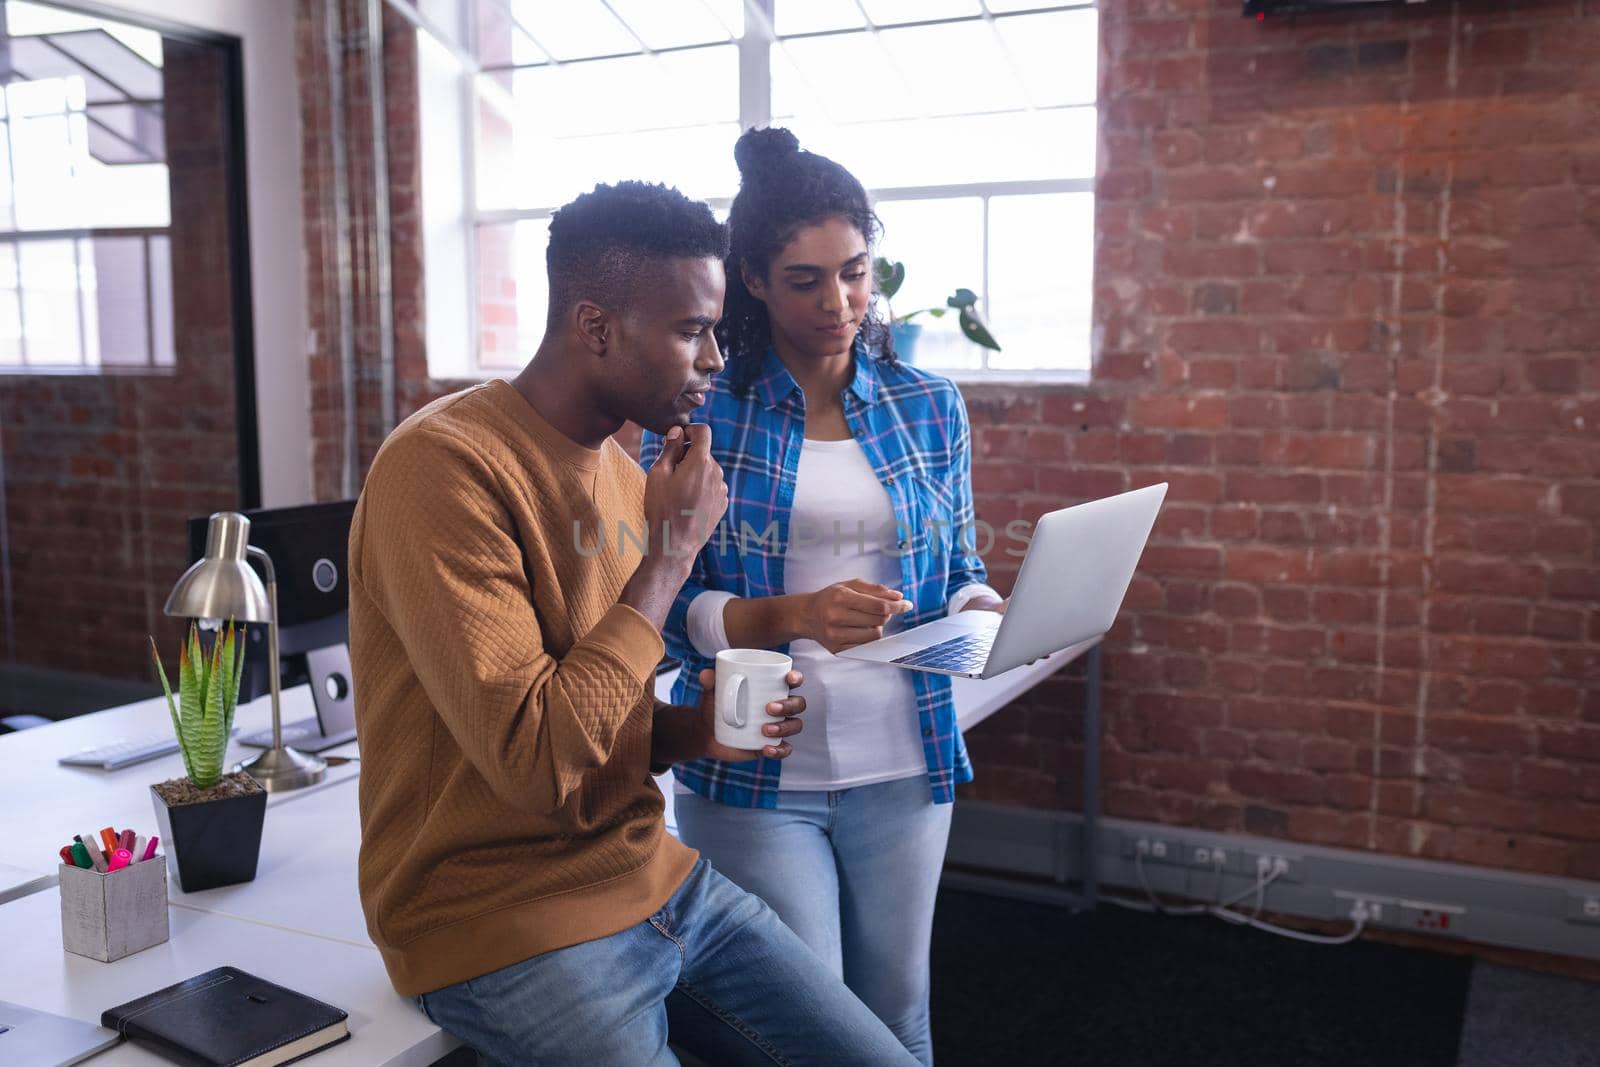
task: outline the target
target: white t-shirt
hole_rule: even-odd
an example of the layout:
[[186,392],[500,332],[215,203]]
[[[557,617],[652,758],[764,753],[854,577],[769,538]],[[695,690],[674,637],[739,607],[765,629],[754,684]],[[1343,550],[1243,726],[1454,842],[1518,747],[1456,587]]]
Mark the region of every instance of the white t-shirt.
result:
[[[812,640],[796,640],[789,653],[806,680],[798,692],[807,699],[803,731],[791,741],[795,752],[783,762],[779,785],[782,790],[835,790],[927,774],[911,671],[837,657]],[[784,593],[810,593],[855,577],[903,591],[899,558],[885,551],[884,535],[892,545],[895,518],[891,501],[857,440],[852,438],[838,441],[805,440],[799,461],[789,529],[797,542],[801,531],[813,531],[812,543],[791,544],[784,563]],[[706,657],[729,647],[722,615],[732,593],[713,591],[698,595],[688,609],[687,628],[690,642]],[[955,609],[980,592],[998,596],[986,585],[960,589],[950,606]]]

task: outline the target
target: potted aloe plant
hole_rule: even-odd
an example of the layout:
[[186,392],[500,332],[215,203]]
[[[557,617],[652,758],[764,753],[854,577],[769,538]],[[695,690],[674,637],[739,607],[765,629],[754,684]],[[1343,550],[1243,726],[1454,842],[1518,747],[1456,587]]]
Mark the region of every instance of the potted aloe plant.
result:
[[907,270],[902,262],[876,257],[874,261],[874,279],[877,292],[883,296],[888,313],[891,334],[897,355],[908,363],[915,362],[915,350],[924,325],[911,321],[918,315],[926,314],[938,319],[953,310],[957,313],[959,327],[968,340],[997,352],[1002,350],[977,308],[978,297],[971,289],[957,288],[942,307],[921,308],[899,315],[894,314],[891,301],[904,284]]
[[267,796],[261,785],[244,772],[222,773],[242,676],[245,650],[242,632],[231,622],[214,637],[209,653],[202,647],[197,626],[192,624],[180,654],[176,699],[152,639],[152,650],[188,776],[151,785],[154,808],[170,869],[185,893],[253,880],[256,870]]

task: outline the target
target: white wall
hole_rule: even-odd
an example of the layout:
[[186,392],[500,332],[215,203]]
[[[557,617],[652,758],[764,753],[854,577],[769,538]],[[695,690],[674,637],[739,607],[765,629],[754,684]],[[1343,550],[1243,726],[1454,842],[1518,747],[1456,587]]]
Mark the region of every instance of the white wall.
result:
[[228,34],[242,39],[245,108],[247,183],[253,303],[255,365],[263,507],[309,502],[312,492],[301,181],[301,133],[294,37],[295,0],[100,0],[92,6],[96,12],[116,12]]

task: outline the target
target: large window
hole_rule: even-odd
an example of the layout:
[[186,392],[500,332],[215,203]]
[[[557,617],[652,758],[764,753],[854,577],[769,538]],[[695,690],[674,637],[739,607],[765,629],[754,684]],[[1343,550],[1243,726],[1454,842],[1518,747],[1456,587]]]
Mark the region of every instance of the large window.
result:
[[175,361],[172,316],[169,182],[163,121],[163,44],[156,32],[38,4],[8,0],[0,5],[0,46],[7,66],[0,92],[0,373],[56,373],[172,367]]
[[[1011,0],[489,0],[390,0],[423,27],[424,193],[430,203],[430,275],[438,268],[433,252],[460,259],[473,286],[464,313],[440,320],[479,339],[476,352],[430,342],[434,373],[497,373],[522,365],[542,335],[546,300],[543,255],[551,210],[600,181],[641,178],[666,182],[724,212],[738,184],[731,148],[743,127],[776,124],[792,127],[804,146],[836,158],[872,189],[885,230],[880,253],[906,264],[906,281],[891,305],[897,315],[943,303],[958,286],[975,292],[1003,350],[996,353],[965,340],[952,316],[918,318],[925,326],[917,361],[965,375],[1041,377],[1084,374],[1089,366],[1097,27],[1093,3],[1048,4]],[[466,169],[451,173],[442,159],[467,159]]]

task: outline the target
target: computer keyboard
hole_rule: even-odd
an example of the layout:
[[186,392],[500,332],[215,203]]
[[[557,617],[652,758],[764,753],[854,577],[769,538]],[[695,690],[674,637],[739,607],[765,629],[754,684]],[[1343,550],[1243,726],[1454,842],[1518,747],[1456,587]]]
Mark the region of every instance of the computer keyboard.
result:
[[895,663],[961,673],[980,672],[987,662],[998,627],[961,635],[895,659]]
[[118,739],[60,757],[57,762],[63,765],[98,767],[110,771],[176,752],[180,747],[177,738],[169,731],[164,733],[140,737]]

